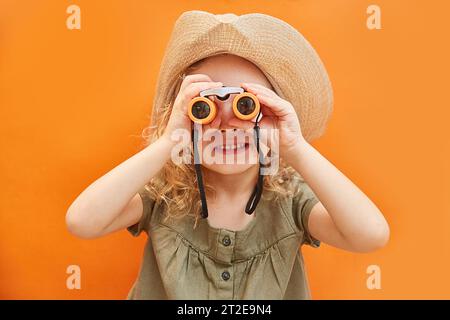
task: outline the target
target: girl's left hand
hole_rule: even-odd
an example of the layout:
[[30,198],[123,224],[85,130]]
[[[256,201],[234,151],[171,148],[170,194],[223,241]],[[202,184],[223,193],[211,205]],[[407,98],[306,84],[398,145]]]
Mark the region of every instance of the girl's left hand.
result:
[[[300,123],[295,110],[291,103],[283,99],[270,89],[262,85],[253,83],[241,83],[241,87],[253,94],[258,98],[263,116],[260,122],[261,128],[268,127],[276,127],[279,131],[279,150],[281,157],[288,161],[291,152],[295,152],[300,142],[304,141],[301,131]],[[233,123],[237,124],[244,120],[232,119]]]

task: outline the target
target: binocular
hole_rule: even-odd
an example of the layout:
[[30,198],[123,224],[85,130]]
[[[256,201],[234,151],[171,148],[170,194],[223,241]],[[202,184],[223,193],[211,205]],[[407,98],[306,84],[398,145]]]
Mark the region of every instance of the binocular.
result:
[[[259,160],[258,180],[247,204],[245,210],[248,215],[254,212],[263,192],[263,177],[261,169],[263,156],[260,151],[259,132],[259,126],[258,124],[260,112],[260,103],[256,96],[239,87],[233,87],[221,86],[223,87],[204,90],[200,92],[200,96],[192,99],[188,106],[188,113],[189,117],[194,123],[201,124],[207,124],[213,121],[217,113],[217,107],[214,101],[208,97],[213,96],[222,101],[227,100],[231,94],[237,94],[233,100],[232,108],[236,117],[243,120],[250,120],[255,119],[254,128],[256,146]],[[200,157],[198,149],[198,137],[197,130],[194,125],[192,129],[192,138],[194,154],[194,168],[196,173],[202,208],[201,215],[203,219],[208,217],[208,210],[200,162]]]
[[258,116],[260,111],[260,104],[256,96],[240,87],[231,87],[223,86],[220,88],[216,88],[204,90],[200,92],[200,96],[192,99],[188,106],[188,117],[194,122],[200,124],[208,124],[213,121],[217,113],[217,107],[214,101],[207,97],[213,96],[222,101],[227,100],[231,94],[236,94],[233,100],[232,108],[236,117],[242,120],[250,120]]

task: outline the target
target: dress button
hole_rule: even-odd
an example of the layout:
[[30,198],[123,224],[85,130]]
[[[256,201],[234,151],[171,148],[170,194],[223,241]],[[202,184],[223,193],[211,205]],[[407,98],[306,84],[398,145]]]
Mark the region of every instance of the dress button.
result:
[[229,272],[227,271],[223,271],[221,277],[222,275],[222,279],[226,281],[230,279],[230,277],[231,277]]
[[225,246],[229,246],[231,244],[231,240],[229,236],[227,235],[225,236],[224,236],[222,240],[222,244]]

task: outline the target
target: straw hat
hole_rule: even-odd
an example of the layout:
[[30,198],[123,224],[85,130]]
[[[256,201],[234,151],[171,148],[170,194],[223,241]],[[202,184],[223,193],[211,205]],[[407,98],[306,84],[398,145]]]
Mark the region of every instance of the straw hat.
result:
[[156,113],[165,105],[169,103],[169,97],[176,94],[175,83],[188,66],[201,59],[218,54],[227,53],[239,56],[255,64],[265,75],[279,96],[291,103],[294,107],[300,120],[303,136],[309,141],[322,135],[332,111],[333,107],[333,98],[331,85],[326,71],[318,55],[306,39],[294,28],[286,22],[268,15],[257,13],[245,14],[239,16],[231,13],[214,15],[208,12],[195,10],[184,12],[176,21],[163,58],[158,78],[153,106],[152,122],[155,123]]

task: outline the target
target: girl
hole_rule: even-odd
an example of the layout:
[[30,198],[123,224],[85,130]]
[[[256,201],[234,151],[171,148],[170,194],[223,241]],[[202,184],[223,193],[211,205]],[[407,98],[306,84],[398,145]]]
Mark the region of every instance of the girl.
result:
[[[144,231],[149,235],[138,279],[129,293],[128,299],[309,299],[310,295],[300,245],[307,244],[317,248],[323,242],[336,247],[355,252],[369,252],[385,245],[389,237],[389,227],[382,214],[366,195],[315,149],[308,141],[322,133],[331,109],[331,88],[320,60],[306,40],[288,24],[271,16],[261,14],[233,15],[216,15],[200,11],[191,11],[183,14],[177,21],[162,64],[153,109],[152,133],[145,148],[97,180],[81,193],[68,210],[66,220],[70,232],[82,238],[95,238],[126,228],[135,236]],[[263,115],[258,119],[261,131],[271,128],[279,131],[280,166],[274,174],[264,176],[263,192],[254,212],[249,214],[245,210],[258,178],[259,164],[248,161],[243,164],[202,163],[201,170],[205,187],[206,202],[202,203],[198,189],[200,181],[192,164],[174,164],[173,155],[178,154],[179,140],[173,139],[178,129],[191,133],[192,122],[188,115],[188,103],[203,91],[224,86],[241,88],[257,97]],[[236,130],[253,130],[255,120],[239,120],[232,111],[232,96],[222,100],[212,97],[218,111],[213,121],[202,127],[223,134]],[[244,154],[249,159],[257,155],[254,138],[241,145],[226,140],[213,150],[218,156]],[[275,150],[275,144],[267,144],[260,150],[266,157]],[[208,218],[201,218],[201,212],[207,202]],[[213,142],[201,140],[202,151]],[[189,146],[189,140],[181,146]]]

